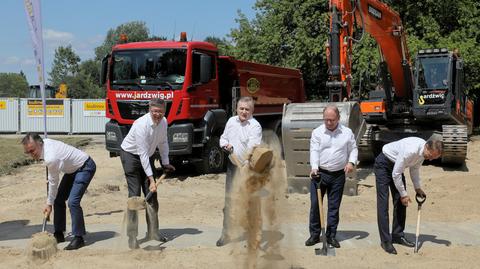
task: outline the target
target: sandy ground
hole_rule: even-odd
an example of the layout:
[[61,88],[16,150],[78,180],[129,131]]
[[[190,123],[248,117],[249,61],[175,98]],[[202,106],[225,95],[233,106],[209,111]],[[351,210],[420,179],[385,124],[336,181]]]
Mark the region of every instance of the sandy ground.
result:
[[[109,158],[104,145],[99,139],[84,149],[97,162],[97,172],[82,202],[88,233],[86,237],[87,246],[77,251],[60,251],[50,259],[42,263],[29,261],[24,249],[33,234],[41,230],[42,216],[41,212],[46,197],[45,170],[41,164],[34,164],[17,170],[12,174],[0,178],[0,268],[245,268],[249,258],[245,240],[240,236],[234,243],[219,248],[214,245],[221,232],[225,174],[207,175],[192,177],[186,172],[172,176],[159,186],[160,222],[160,232],[168,236],[171,242],[142,244],[140,250],[129,250],[121,233],[127,194],[126,185],[119,158]],[[338,235],[342,248],[336,250],[336,257],[315,256],[314,247],[306,247],[302,244],[308,237],[309,196],[302,194],[285,194],[277,197],[275,230],[270,230],[264,221],[264,237],[269,239],[263,241],[254,264],[259,268],[317,268],[325,265],[332,268],[478,268],[477,260],[480,256],[480,137],[472,137],[469,146],[468,159],[462,168],[445,168],[435,165],[424,165],[421,170],[423,186],[428,198],[422,209],[421,249],[417,255],[411,249],[396,245],[398,256],[388,255],[380,248],[376,223],[376,206],[374,178],[371,165],[359,168],[359,176],[362,180],[358,196],[344,196],[341,209],[341,217]],[[407,236],[413,241],[417,216],[416,204],[412,204],[407,211]],[[273,244],[278,247],[274,251],[269,251]],[[70,231],[70,219],[66,228]],[[413,189],[409,181],[408,190]],[[140,229],[146,224],[140,223]]]

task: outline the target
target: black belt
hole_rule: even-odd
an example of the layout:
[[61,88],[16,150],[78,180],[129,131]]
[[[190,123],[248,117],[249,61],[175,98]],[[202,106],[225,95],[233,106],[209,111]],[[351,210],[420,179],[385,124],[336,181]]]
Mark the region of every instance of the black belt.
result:
[[334,171],[330,171],[320,168],[319,167],[319,171],[328,175],[338,175],[344,173],[345,173],[343,169],[342,170]]
[[84,169],[87,164],[87,161],[88,163],[91,159],[89,156],[88,158],[83,164],[77,171],[82,170],[83,170],[83,167]]

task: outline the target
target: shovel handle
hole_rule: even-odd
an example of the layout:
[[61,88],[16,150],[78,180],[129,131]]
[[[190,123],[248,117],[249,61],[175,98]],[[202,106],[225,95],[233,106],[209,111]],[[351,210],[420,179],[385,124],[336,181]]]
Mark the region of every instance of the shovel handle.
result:
[[[166,177],[166,173],[162,174],[158,180],[156,182],[155,184],[157,188],[158,186],[161,182]],[[145,199],[145,201],[148,201],[151,197],[153,194],[154,193],[150,191],[146,196]]]
[[426,195],[424,196],[422,196],[417,193],[415,197],[416,200],[419,206],[420,206],[424,203],[426,199]]

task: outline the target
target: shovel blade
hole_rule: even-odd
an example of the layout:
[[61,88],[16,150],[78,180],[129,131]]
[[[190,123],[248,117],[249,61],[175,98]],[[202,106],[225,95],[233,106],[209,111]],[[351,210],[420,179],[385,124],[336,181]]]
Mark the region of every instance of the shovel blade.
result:
[[332,246],[327,244],[325,240],[322,247],[323,248],[315,248],[315,253],[316,255],[327,256],[336,256],[335,248]]

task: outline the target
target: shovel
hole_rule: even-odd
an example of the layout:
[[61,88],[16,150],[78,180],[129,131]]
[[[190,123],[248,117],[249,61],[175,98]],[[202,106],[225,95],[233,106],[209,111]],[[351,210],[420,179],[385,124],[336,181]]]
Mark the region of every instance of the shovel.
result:
[[415,196],[418,205],[417,222],[416,231],[416,235],[415,244],[414,253],[418,253],[418,249],[419,243],[418,241],[419,237],[420,227],[421,211],[422,205],[425,201],[426,200],[426,196],[422,196],[418,194],[416,194],[416,198]]
[[[143,200],[141,197],[137,196],[130,197],[127,201],[127,208],[130,210],[141,210],[146,208],[146,204],[148,200],[152,197],[153,193],[154,192],[151,192],[147,193],[147,194]],[[167,174],[165,173],[161,175],[161,177],[156,181],[156,185],[158,188],[158,186],[163,180],[166,176]]]
[[46,227],[47,223],[50,219],[49,215],[45,214],[43,221],[42,228],[42,232],[45,232],[46,231]]
[[[335,256],[335,250],[333,247],[329,247],[327,243],[326,233],[324,212],[323,207],[323,197],[321,193],[320,184],[321,186],[321,179],[316,189],[317,193],[317,197],[319,209],[320,217],[320,224],[321,228],[322,238],[323,245],[321,249],[317,248],[315,249],[315,253],[316,255],[329,256]],[[314,179],[318,178],[320,176],[315,176]]]

